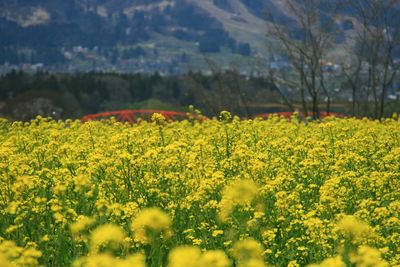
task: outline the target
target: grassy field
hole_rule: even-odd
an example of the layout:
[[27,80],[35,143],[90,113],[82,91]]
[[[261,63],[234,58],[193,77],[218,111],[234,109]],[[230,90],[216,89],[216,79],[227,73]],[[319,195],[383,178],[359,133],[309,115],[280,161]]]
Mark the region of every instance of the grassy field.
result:
[[267,120],[241,120],[234,118],[227,112],[222,112],[219,120],[168,122],[159,114],[153,115],[152,121],[132,125],[119,123],[112,120],[101,122],[60,121],[38,118],[29,123],[0,121],[0,266],[113,266],[223,267],[234,266],[246,267],[269,266],[400,266],[400,123],[397,118],[375,121],[364,119],[342,119],[328,118],[322,122],[286,121],[275,116]]

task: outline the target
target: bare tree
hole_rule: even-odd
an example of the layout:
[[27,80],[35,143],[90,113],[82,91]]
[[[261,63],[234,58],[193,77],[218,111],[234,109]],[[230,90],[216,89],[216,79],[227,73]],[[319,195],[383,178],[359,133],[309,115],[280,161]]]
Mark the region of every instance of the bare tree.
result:
[[249,106],[250,98],[253,92],[251,85],[244,76],[240,75],[237,67],[232,61],[229,69],[224,71],[215,61],[210,58],[206,57],[204,59],[207,66],[207,72],[203,74],[193,72],[189,72],[185,77],[185,81],[190,94],[194,96],[195,99],[200,99],[205,108],[210,111],[210,114],[217,114],[223,110],[227,110],[234,114],[249,117],[250,113]]
[[[356,109],[356,104],[360,102],[358,97],[356,97],[360,94],[363,84],[364,86],[362,75],[362,71],[363,61],[360,56],[347,57],[344,61],[340,63],[341,67],[341,72],[343,76],[345,87],[350,86],[351,94],[351,112],[353,116],[359,115]],[[349,47],[348,50],[353,55],[357,55],[358,51],[353,47]]]
[[[398,0],[355,0],[347,2],[352,11],[352,16],[355,18],[356,44],[354,51],[357,58],[356,63],[353,73],[345,73],[353,88],[353,98],[355,98],[354,90],[359,90],[361,80],[363,75],[366,76],[368,83],[366,89],[366,95],[372,94],[373,106],[373,114],[375,118],[382,118],[385,114],[385,105],[389,88],[393,83],[398,72],[398,66],[394,63],[395,57],[395,51],[399,48],[400,42],[400,30],[397,24],[399,20],[396,13],[400,10],[400,4]],[[362,65],[367,67],[366,73],[361,71]],[[355,104],[353,100],[353,107]]]
[[[291,82],[295,81],[294,84],[287,83],[288,79],[275,78],[275,81],[280,81],[279,86],[286,86],[299,93],[301,98],[303,111],[306,115],[309,109],[307,97],[311,97],[311,111],[314,118],[320,117],[320,110],[319,105],[324,95],[327,99],[327,104],[326,108],[328,112],[330,111],[331,95],[328,89],[326,77],[323,68],[323,63],[329,50],[334,42],[334,18],[328,19],[336,13],[336,8],[329,3],[333,1],[311,0],[282,0],[294,20],[294,23],[280,23],[276,17],[272,14],[267,14],[271,21],[268,34],[276,39],[281,53],[285,55],[292,68],[291,75]],[[280,72],[273,73],[276,77]],[[325,15],[329,13],[329,16]]]
[[246,91],[248,91],[244,82],[245,78],[240,75],[239,70],[235,62],[230,62],[229,70],[223,71],[216,63],[216,62],[209,58],[205,58],[205,62],[206,62],[211,73],[216,83],[216,89],[220,96],[220,101],[224,104],[220,105],[225,109],[229,109],[233,113],[237,113],[244,116],[249,117],[250,113],[248,102],[248,96]]

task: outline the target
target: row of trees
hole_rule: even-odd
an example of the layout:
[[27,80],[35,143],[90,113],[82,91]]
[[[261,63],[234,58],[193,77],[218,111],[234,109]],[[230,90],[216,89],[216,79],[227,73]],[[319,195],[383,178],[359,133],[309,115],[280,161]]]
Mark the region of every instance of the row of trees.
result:
[[[157,74],[150,75],[142,74],[95,73],[73,74],[62,74],[40,73],[33,75],[27,74],[20,71],[13,71],[0,77],[0,115],[11,119],[26,120],[33,118],[37,115],[50,116],[57,118],[78,118],[84,115],[98,112],[125,109],[144,109],[183,110],[189,105],[193,105],[202,110],[206,116],[217,116],[221,110],[227,110],[236,115],[243,117],[250,117],[255,114],[287,111],[288,105],[293,110],[301,110],[303,105],[296,96],[283,94],[282,89],[277,87],[278,79],[265,77],[250,77],[239,75],[237,71],[222,71],[215,62],[208,60],[208,65],[212,72],[208,76],[198,72],[192,72],[179,76],[170,76],[164,77]],[[342,100],[341,96],[332,96],[331,103],[333,112],[350,114],[352,110],[351,103]],[[387,115],[400,111],[400,100],[390,102],[394,105],[385,109]],[[305,107],[312,106],[312,102],[305,99]],[[367,116],[368,114],[360,112],[359,116]],[[324,108],[321,104],[318,108]]]
[[278,109],[274,110],[267,106],[255,109],[253,104],[261,104],[265,101],[273,103],[272,107],[286,108],[279,104],[279,95],[271,89],[270,84],[261,78],[253,78],[249,79],[233,71],[223,72],[210,62],[210,65],[214,71],[212,75],[204,75],[198,72],[189,72],[185,75],[163,77],[156,73],[151,75],[141,74],[98,73],[68,74],[37,73],[32,75],[19,71],[13,71],[0,77],[0,117],[5,116],[11,119],[28,120],[40,115],[58,118],[79,118],[83,115],[105,111],[128,109],[152,109],[185,110],[191,104],[203,111],[206,116],[217,116],[221,110],[228,110],[239,116],[249,116],[256,113],[282,111]]
[[[267,15],[270,22],[268,34],[277,40],[277,45],[273,50],[285,55],[293,70],[289,72],[282,70],[270,69],[270,79],[279,91],[290,109],[295,110],[293,103],[300,99],[303,112],[319,118],[321,110],[321,103],[325,103],[327,112],[331,110],[332,99],[340,88],[349,88],[351,92],[351,111],[353,115],[367,114],[378,119],[385,115],[388,93],[395,85],[399,70],[400,42],[400,19],[398,15],[400,11],[400,3],[396,0],[352,0],[348,1],[300,0],[282,0],[295,21],[283,24],[272,13]],[[328,61],[335,62],[333,66]],[[334,72],[330,69],[335,67]]]

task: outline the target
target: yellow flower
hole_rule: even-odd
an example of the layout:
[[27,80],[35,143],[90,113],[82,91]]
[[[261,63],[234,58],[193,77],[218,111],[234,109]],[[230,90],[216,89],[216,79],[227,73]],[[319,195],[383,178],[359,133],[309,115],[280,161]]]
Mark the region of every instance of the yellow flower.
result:
[[91,185],[91,181],[89,176],[84,174],[79,174],[73,178],[73,181],[75,185],[74,191],[78,193],[84,191],[88,187]]
[[74,223],[70,225],[70,229],[73,235],[74,235],[86,229],[95,223],[95,220],[92,218],[81,215],[80,215]]
[[99,254],[93,254],[89,256],[82,257],[74,261],[72,267],[134,267],[145,267],[145,259],[144,255],[140,254],[136,254],[130,255],[123,259],[115,257],[109,253],[103,253]]
[[263,252],[264,250],[261,244],[256,241],[256,240],[248,238],[237,242],[232,249],[232,254],[235,259],[239,262],[245,262],[251,259],[257,259],[262,260],[263,258]]
[[[28,123],[0,121],[0,222],[2,234],[15,241],[0,240],[1,263],[10,262],[15,267],[33,267],[51,262],[55,266],[64,266],[81,256],[74,266],[144,266],[144,256],[129,255],[130,251],[146,251],[149,257],[146,261],[169,266],[165,251],[185,243],[218,250],[199,252],[197,248],[191,257],[177,253],[188,260],[180,265],[223,266],[229,264],[224,253],[232,257],[232,266],[265,266],[265,259],[279,267],[288,262],[292,266],[304,266],[312,258],[327,259],[314,266],[343,266],[343,261],[348,258],[356,266],[397,266],[400,261],[400,197],[398,176],[400,167],[400,122],[392,119],[381,121],[350,119],[330,119],[318,122],[280,119],[276,115],[267,120],[239,120],[224,112],[219,120],[215,119],[197,122],[192,119],[168,124],[161,115],[154,115],[152,123],[143,121],[133,125],[119,123],[115,120],[85,123],[70,120],[57,122],[41,118]],[[168,211],[168,215],[158,209],[140,210],[150,205],[158,206]],[[63,236],[65,225],[69,225],[73,239]],[[116,225],[132,228],[132,236],[128,236]],[[344,251],[343,260],[339,257],[330,258],[333,251]],[[177,230],[176,238],[164,242],[172,233],[172,228]],[[94,230],[94,226],[106,223],[113,225]],[[376,244],[379,250],[358,246]],[[351,211],[353,215],[343,215]]]
[[53,217],[57,223],[63,224],[67,223],[67,219],[64,216],[64,215],[59,212],[57,212],[53,214]]
[[0,267],[10,267],[12,266],[11,263],[6,255],[5,255],[1,253],[0,254]]
[[117,259],[113,267],[145,267],[145,259],[144,255],[140,254],[134,254],[136,255],[131,255],[127,257],[124,259]]
[[346,267],[346,265],[343,261],[341,256],[337,256],[335,257],[326,259],[320,263],[318,264],[313,264],[307,266],[309,267]]
[[242,262],[241,262],[236,266],[239,267],[267,267],[263,260],[259,259],[249,259],[249,260]]
[[11,225],[6,229],[6,233],[10,234],[11,233],[12,233],[22,227],[22,225]]
[[203,242],[201,239],[197,238],[196,238],[192,240],[193,244],[194,245],[198,245],[198,246],[202,244]]
[[263,242],[264,245],[268,246],[274,242],[276,235],[276,231],[274,230],[266,230],[262,232],[262,236]]
[[104,254],[94,254],[90,256],[81,258],[76,260],[73,264],[73,267],[114,267],[115,265],[115,260],[112,255],[107,253],[102,253]]
[[258,188],[256,184],[251,180],[236,180],[226,186],[222,194],[222,198],[220,202],[220,213],[219,213],[221,221],[227,221],[231,213],[236,206],[249,206],[257,195],[258,193]]
[[23,256],[33,258],[40,258],[42,256],[42,252],[39,251],[35,248],[28,248],[24,250],[22,254]]
[[370,235],[373,231],[371,227],[367,224],[359,220],[355,217],[352,215],[344,215],[339,221],[337,224],[337,228],[343,232],[347,237],[354,238],[360,238],[365,236],[366,235]]
[[229,259],[223,251],[219,250],[213,250],[211,251],[205,251],[201,257],[200,261],[199,266],[203,266],[222,267],[227,267],[231,266],[231,263]]
[[182,246],[184,247],[178,247],[172,250],[169,255],[168,262],[168,267],[202,267],[200,264],[201,254],[201,250],[197,247],[189,247]]
[[152,121],[155,122],[160,125],[164,123],[165,123],[166,119],[162,114],[158,113],[154,113],[151,118]]
[[296,262],[298,261],[294,260],[289,262],[287,267],[299,267],[300,265]]
[[158,208],[149,208],[141,211],[132,223],[131,226],[133,232],[136,240],[142,243],[152,243],[153,239],[160,236],[165,239],[172,237],[172,232],[171,228],[172,222],[169,216],[164,212]]
[[97,251],[101,245],[105,245],[106,243],[110,242],[111,246],[114,246],[119,244],[123,242],[125,238],[125,234],[123,230],[119,227],[115,225],[111,224],[107,224],[97,227],[91,234],[91,239],[90,244],[92,252],[93,251]]
[[229,122],[229,121],[232,117],[231,113],[228,111],[221,111],[219,117],[221,121],[225,122]]
[[220,236],[218,235],[223,235],[224,231],[222,230],[215,230],[212,232],[212,236],[215,237]]
[[37,245],[32,242],[28,242],[25,248],[20,247],[16,245],[14,241],[3,241],[0,237],[0,267],[26,267],[24,266],[30,267],[34,267],[39,266],[39,259],[43,255],[41,251],[37,250]]
[[351,257],[351,261],[358,267],[385,267],[389,266],[389,264],[381,258],[381,253],[377,249],[366,246],[361,246],[358,248],[358,252],[356,256]]
[[42,242],[48,242],[50,239],[49,235],[45,234],[47,235],[42,236],[40,240]]

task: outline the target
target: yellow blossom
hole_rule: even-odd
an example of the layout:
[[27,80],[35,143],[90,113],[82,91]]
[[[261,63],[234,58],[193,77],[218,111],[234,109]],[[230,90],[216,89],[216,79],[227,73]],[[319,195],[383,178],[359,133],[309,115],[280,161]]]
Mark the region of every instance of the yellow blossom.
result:
[[170,252],[168,259],[168,267],[200,267],[201,252],[199,248],[197,247],[178,247],[176,248]]
[[220,204],[220,217],[222,221],[227,221],[231,213],[236,206],[246,206],[251,205],[251,202],[257,197],[258,191],[258,187],[253,181],[249,180],[236,180],[225,187],[222,194],[222,198]]
[[212,232],[212,236],[215,237],[220,236],[218,235],[223,235],[224,231],[222,230],[215,230]]
[[340,220],[337,225],[337,228],[340,230],[349,237],[360,238],[366,235],[370,235],[372,231],[372,230],[369,225],[359,220],[353,216],[351,215],[344,215]]
[[359,246],[357,255],[353,256],[351,259],[352,262],[356,264],[357,267],[385,267],[389,266],[387,262],[381,258],[381,253],[376,249],[366,246]]
[[261,244],[256,241],[257,240],[251,239],[243,239],[245,240],[238,241],[234,246],[232,249],[232,254],[237,261],[241,262],[245,262],[251,259],[258,259],[262,260],[263,256],[263,252],[264,250]]
[[123,230],[119,227],[115,225],[110,224],[106,224],[98,227],[94,230],[93,230],[91,234],[90,245],[92,250],[96,252],[99,247],[99,246],[104,245],[110,241],[111,245],[115,245],[119,244],[123,242],[125,238],[125,234]]
[[335,257],[334,257],[326,259],[320,263],[318,264],[313,264],[307,266],[309,267],[346,267],[346,265],[342,259],[342,257],[341,256],[337,256]]
[[70,225],[70,227],[72,234],[76,234],[86,229],[95,223],[95,220],[92,218],[81,215],[82,216],[78,216],[77,221]]
[[231,266],[231,263],[229,259],[223,251],[219,250],[212,250],[210,251],[205,251],[201,257],[199,264],[199,266],[204,266],[223,267],[227,267]]
[[134,232],[136,239],[140,242],[145,243],[149,243],[153,241],[152,239],[156,237],[161,235],[163,239],[168,239],[172,234],[171,226],[172,222],[168,214],[157,208],[149,208],[141,211],[131,224],[132,231]]

